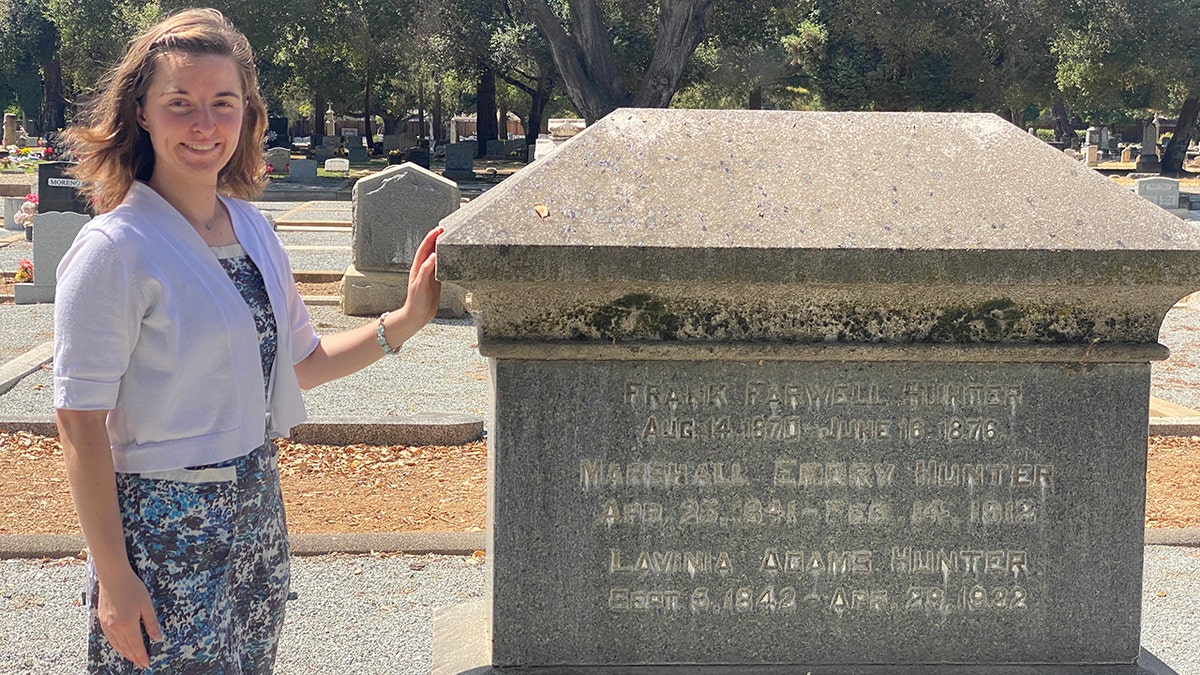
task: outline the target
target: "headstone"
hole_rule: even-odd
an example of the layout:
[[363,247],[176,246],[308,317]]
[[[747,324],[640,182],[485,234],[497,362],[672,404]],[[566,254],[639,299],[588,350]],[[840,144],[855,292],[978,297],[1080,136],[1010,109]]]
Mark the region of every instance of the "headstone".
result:
[[1171,210],[1179,209],[1180,204],[1179,199],[1180,193],[1178,180],[1166,177],[1147,177],[1134,180],[1136,194],[1165,209]]
[[4,229],[12,231],[18,231],[23,230],[23,226],[16,223],[15,217],[24,202],[24,197],[3,197],[4,203]]
[[[490,598],[472,619],[469,608],[442,615],[435,624],[433,673],[468,672],[711,673],[1139,674],[1145,486],[1150,361],[1167,357],[1157,338],[1162,317],[1175,301],[1200,287],[1200,233],[1095,172],[1077,172],[1070,160],[997,116],[976,114],[667,110],[618,110],[445,219],[438,250],[438,277],[470,291],[482,354],[491,358],[493,416],[488,436]],[[910,163],[933,147],[956,149],[948,162]],[[810,152],[778,154],[778,147],[810,147]],[[485,648],[464,664],[472,644]]]
[[506,141],[500,140],[488,140],[486,146],[486,156],[490,158],[501,158],[507,156]]
[[442,218],[456,210],[460,203],[459,189],[455,183],[414,164],[407,163],[391,167],[357,181],[353,188],[352,217],[354,264],[359,270],[372,271],[407,272],[418,245],[427,232],[435,227]]
[[1124,163],[1128,163],[1133,161],[1133,150],[1132,146],[1127,146],[1122,150],[1120,162]]
[[1100,145],[1100,129],[1094,126],[1090,126],[1085,133],[1085,144],[1089,146],[1096,146]]
[[[447,215],[457,209],[461,202],[458,186],[453,182],[411,162],[393,166],[357,181],[353,189],[352,212],[352,244],[354,263],[346,270],[342,285],[342,311],[350,315],[375,315],[395,308],[404,301],[411,261],[423,237]],[[443,284],[438,316],[461,317],[465,315],[465,293],[454,284]]]
[[510,156],[525,157],[527,154],[527,144],[524,138],[521,138],[508,140],[505,145],[505,152],[506,156]]
[[288,142],[289,134],[288,118],[284,117],[275,117],[273,116],[268,118],[267,148],[286,146]]
[[414,164],[428,170],[431,165],[430,151],[426,148],[421,146],[415,146],[407,149],[404,154],[406,162]]
[[293,159],[290,163],[289,179],[297,179],[316,178],[318,164],[315,160],[301,159]]
[[272,169],[274,173],[285,174],[289,173],[289,165],[291,161],[291,152],[288,148],[282,147],[275,147],[266,151],[265,156],[265,161]]
[[548,155],[559,145],[564,141],[555,139],[546,135],[539,135],[536,141],[534,152],[534,159],[540,159]]
[[476,144],[472,143],[452,143],[445,146],[445,168],[442,175],[452,180],[474,180],[474,159]]
[[18,143],[18,133],[17,116],[12,113],[4,113],[3,120],[3,147],[16,146]]
[[61,212],[88,213],[88,202],[79,192],[83,182],[68,175],[67,171],[73,164],[68,162],[43,162],[38,165],[38,213]]
[[350,160],[343,158],[332,158],[324,161],[324,169],[328,172],[348,172],[350,168]]
[[385,134],[383,137],[383,147],[385,151],[402,149],[401,140],[401,136],[398,134]]
[[359,164],[366,163],[370,160],[369,159],[366,148],[361,145],[356,144],[348,146],[348,162]]
[[59,264],[82,227],[91,219],[91,215],[69,212],[39,212],[34,218],[33,262],[34,268],[34,282],[14,285],[14,301],[18,304],[46,303],[53,302],[56,285],[56,272]]
[[1090,167],[1096,167],[1099,163],[1099,148],[1095,145],[1086,145],[1085,150],[1086,164]]
[[1161,167],[1157,153],[1157,130],[1155,124],[1146,124],[1143,128],[1142,146],[1136,162],[1135,171],[1141,173],[1155,173],[1159,171]]

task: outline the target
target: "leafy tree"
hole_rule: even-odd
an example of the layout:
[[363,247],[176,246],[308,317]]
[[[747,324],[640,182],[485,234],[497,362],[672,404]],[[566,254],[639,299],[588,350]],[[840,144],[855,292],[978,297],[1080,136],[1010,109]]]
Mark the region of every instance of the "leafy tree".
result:
[[1049,105],[1053,97],[1052,76],[1054,64],[1050,51],[1050,33],[1057,15],[1056,0],[950,0],[935,3],[922,0],[816,0],[816,16],[825,45],[814,75],[825,102],[834,109],[928,110],[978,110],[999,111],[1019,126],[1029,103]]
[[[3,0],[0,4],[0,42],[6,45],[6,52],[14,57],[8,61],[8,67],[3,68],[3,80],[10,102],[15,102],[26,114],[37,109],[37,128],[29,130],[48,133],[65,127],[65,102],[63,97],[62,70],[58,55],[59,33],[54,23],[47,18],[47,8],[44,0]],[[36,101],[34,78],[39,78],[36,89],[40,89],[40,101]]]
[[1077,9],[1074,27],[1064,31],[1054,44],[1054,51],[1058,58],[1057,83],[1073,106],[1098,121],[1120,116],[1140,116],[1144,119],[1166,110],[1179,110],[1176,130],[1164,151],[1161,171],[1166,174],[1179,174],[1188,144],[1195,137],[1197,114],[1200,109],[1200,69],[1194,57],[1200,47],[1200,3],[1195,0],[1104,0],[1102,6],[1087,12]]

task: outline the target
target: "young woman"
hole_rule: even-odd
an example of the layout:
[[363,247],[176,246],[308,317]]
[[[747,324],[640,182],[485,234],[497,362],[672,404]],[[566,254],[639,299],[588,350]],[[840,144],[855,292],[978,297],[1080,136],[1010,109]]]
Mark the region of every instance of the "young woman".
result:
[[80,161],[73,173],[84,181],[99,215],[84,228],[59,268],[55,316],[55,406],[73,498],[89,548],[89,672],[120,673],[149,668],[155,673],[263,673],[272,671],[289,583],[289,556],[273,439],[304,419],[301,390],[359,370],[396,349],[435,316],[439,295],[434,250],[439,228],[428,234],[415,256],[404,306],[356,330],[318,337],[298,294],[282,245],[262,215],[243,200],[258,194],[264,176],[261,141],[267,123],[248,42],[215,10],[189,10],[171,16],[135,40],[112,73],[86,122],[66,134]]

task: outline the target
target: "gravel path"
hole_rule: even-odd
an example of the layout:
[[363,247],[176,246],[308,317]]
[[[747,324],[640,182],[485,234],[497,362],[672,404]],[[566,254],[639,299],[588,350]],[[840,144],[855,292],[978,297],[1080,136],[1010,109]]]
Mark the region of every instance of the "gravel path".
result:
[[[297,597],[289,604],[277,671],[281,675],[324,675],[330,673],[354,673],[358,675],[420,675],[430,670],[433,609],[481,598],[485,594],[484,568],[468,558],[440,556],[397,556],[381,557],[336,555],[293,559],[293,589]],[[78,602],[84,565],[77,561],[0,560],[0,668],[0,672],[24,675],[57,675],[81,671],[87,615]],[[1142,645],[1182,675],[1200,675],[1200,616],[1196,601],[1200,590],[1200,549],[1152,546],[1146,548],[1143,599]]]
[[[382,557],[333,555],[293,559],[293,600],[289,602],[276,672],[282,675],[327,675],[331,673],[418,675],[431,671],[432,619],[434,609],[479,599],[484,594],[484,569],[470,558],[446,556],[394,556]],[[0,560],[0,653],[0,673],[7,675],[58,675],[81,672],[85,654],[86,610],[79,604],[85,565],[78,561]]]

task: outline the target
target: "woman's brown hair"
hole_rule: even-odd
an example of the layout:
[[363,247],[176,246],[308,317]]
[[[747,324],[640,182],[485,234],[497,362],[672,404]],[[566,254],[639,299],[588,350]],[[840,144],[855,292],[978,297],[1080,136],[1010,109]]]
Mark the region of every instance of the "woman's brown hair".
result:
[[120,204],[134,180],[149,180],[154,168],[155,158],[149,135],[138,123],[138,108],[164,54],[198,54],[228,56],[236,63],[245,98],[244,115],[238,145],[228,163],[219,172],[217,189],[221,194],[250,200],[260,193],[265,181],[262,141],[267,124],[266,110],[259,92],[252,51],[247,40],[219,11],[211,9],[188,9],[170,16],[132,41],[124,57],[100,84],[101,92],[81,124],[74,125],[65,132],[66,141],[80,160],[70,173],[83,181],[82,192],[92,198],[94,212],[105,213]]

